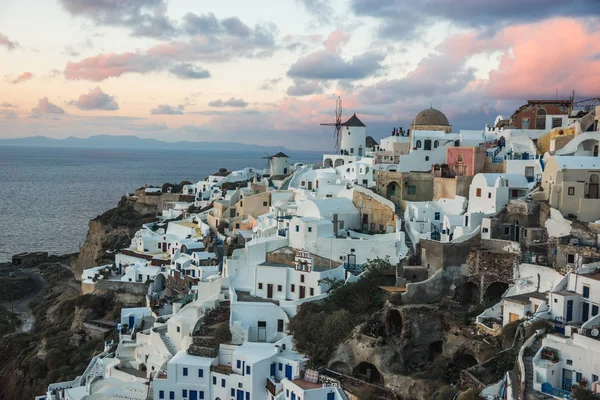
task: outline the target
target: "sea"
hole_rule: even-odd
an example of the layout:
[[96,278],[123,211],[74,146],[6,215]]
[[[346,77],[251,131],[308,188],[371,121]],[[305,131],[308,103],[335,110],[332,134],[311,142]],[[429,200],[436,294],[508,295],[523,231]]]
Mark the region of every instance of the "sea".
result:
[[[0,146],[0,262],[9,261],[12,254],[28,251],[46,251],[50,254],[63,254],[77,252],[85,240],[89,220],[116,206],[121,196],[145,185],[161,185],[166,182],[177,183],[185,180],[197,182],[222,168],[233,170],[249,167],[264,169],[266,164],[265,153],[258,152],[157,149],[147,150],[59,147],[34,147]],[[321,153],[286,151],[292,162],[316,163],[322,160]]]

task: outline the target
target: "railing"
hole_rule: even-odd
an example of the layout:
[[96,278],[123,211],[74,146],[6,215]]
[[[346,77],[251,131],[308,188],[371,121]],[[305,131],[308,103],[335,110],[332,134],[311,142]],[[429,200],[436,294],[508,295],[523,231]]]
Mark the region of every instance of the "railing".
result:
[[542,384],[542,393],[551,395],[552,396],[570,400],[573,400],[572,393],[558,388],[553,387],[549,382],[546,382]]
[[343,265],[345,269],[354,275],[359,275],[363,270],[362,265],[357,264],[353,264],[345,262]]

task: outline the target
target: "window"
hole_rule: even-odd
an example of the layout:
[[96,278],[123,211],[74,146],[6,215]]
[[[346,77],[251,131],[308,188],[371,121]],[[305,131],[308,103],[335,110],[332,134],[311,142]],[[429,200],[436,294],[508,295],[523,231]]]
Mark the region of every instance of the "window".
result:
[[246,375],[250,375],[251,371],[251,367],[250,366],[246,366]]
[[416,148],[421,148],[422,146],[421,142],[422,141],[418,140],[416,142]]
[[175,393],[174,391],[170,391],[169,394],[169,398],[170,400],[174,400],[175,398]]
[[293,284],[291,284],[291,289],[290,287],[291,292],[295,292],[295,285]]
[[488,233],[489,231],[489,229],[487,228],[482,228],[482,232],[484,233]]
[[306,184],[305,180],[304,182],[303,180],[301,183],[301,186],[305,186]]
[[235,389],[233,388],[231,388],[231,396],[234,397],[235,397]]
[[476,197],[481,197],[482,190],[481,188],[477,188],[476,191]]
[[213,385],[216,385],[217,384],[217,380],[216,376],[213,376]]
[[199,391],[199,399],[202,400],[204,399],[204,391]]
[[425,159],[425,161],[429,161],[429,156],[426,156]]
[[199,378],[203,378],[203,369],[198,369],[198,376]]
[[180,328],[181,327],[177,326],[177,333],[180,333]]
[[568,195],[572,196],[573,195],[575,194],[575,188],[573,187],[568,187]]
[[240,207],[243,207],[243,201],[240,201]]
[[314,296],[314,288],[310,288],[310,296]]
[[534,167],[528,166],[529,167],[525,167],[525,176],[528,177],[533,177],[534,175]]
[[590,292],[590,287],[588,286],[583,286],[583,298],[589,298]]
[[312,227],[308,227],[308,232],[312,232]]
[[183,389],[182,392],[182,397],[187,398],[187,396],[188,394],[186,389]]
[[283,370],[283,367],[282,363],[278,363],[278,370],[281,371]]
[[519,197],[518,194],[519,196],[519,191],[516,189],[512,189],[511,192],[511,198],[515,198]]
[[574,362],[570,359],[567,359],[566,362],[567,365],[572,365],[573,363]]
[[237,360],[236,364],[238,369],[241,368],[241,360]]
[[[258,285],[258,289],[261,290],[263,289],[263,283],[259,282]],[[238,362],[239,364],[239,361]],[[238,367],[239,369],[239,366]]]
[[409,185],[408,188],[408,195],[416,195],[416,186],[412,185]]
[[592,305],[592,307],[591,316],[595,316],[598,315],[599,311],[599,306],[595,305]]
[[557,128],[562,126],[562,118],[558,117],[553,117],[552,120],[552,128]]
[[263,206],[265,207],[268,206],[268,202],[264,201],[266,202],[263,202]]
[[283,332],[284,328],[284,321],[282,319],[278,319],[277,324],[277,332]]
[[236,223],[235,228],[238,229],[240,228],[240,224],[238,223]]
[[298,232],[299,232],[299,227],[300,229],[299,225],[296,225],[295,227],[295,231]]
[[277,285],[277,290],[278,292],[282,292],[282,285]]
[[354,148],[351,148],[350,151],[351,154],[355,153],[354,152]]
[[164,392],[165,391],[161,390],[159,392],[159,399],[164,399]]
[[488,194],[488,199],[491,199],[492,198],[492,194],[490,191]]
[[568,254],[567,257],[567,262],[570,263],[575,263],[575,254]]
[[438,148],[439,146],[439,141],[435,140],[437,141],[434,141],[434,148]]
[[463,156],[462,154],[458,154],[457,159],[457,163],[462,163],[463,161]]
[[440,220],[441,215],[440,212],[435,212],[434,217],[435,220]]
[[510,235],[510,231],[511,231],[510,227],[505,227],[504,230],[504,235]]
[[183,376],[188,376],[188,368],[184,367],[183,370]]
[[[225,387],[226,386],[226,382],[225,379],[221,379],[221,387]],[[234,393],[234,389],[232,389],[233,394]]]
[[245,400],[246,398],[246,400],[250,400],[250,392],[246,392]]
[[424,150],[431,150],[431,140],[428,139],[424,141]]
[[305,276],[301,274],[300,277],[300,282],[303,283],[305,282]]
[[546,110],[542,109],[538,109],[536,113],[536,129],[546,129]]

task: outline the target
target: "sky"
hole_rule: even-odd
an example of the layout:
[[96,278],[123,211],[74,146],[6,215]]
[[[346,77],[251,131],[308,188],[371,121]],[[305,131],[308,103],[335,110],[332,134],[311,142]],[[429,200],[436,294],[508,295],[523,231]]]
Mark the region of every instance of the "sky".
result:
[[333,120],[337,96],[343,101],[343,119],[356,113],[367,126],[367,134],[378,139],[388,135],[394,127],[407,127],[416,113],[432,106],[446,113],[454,129],[482,129],[499,115],[508,116],[528,99],[569,98],[573,92],[581,99],[600,96],[600,0],[401,0],[202,0],[1,0],[0,5],[0,139],[42,135],[57,138],[99,135],[131,135],[168,141],[231,141],[264,145],[279,145],[298,150],[330,150],[334,148],[333,128],[319,125]]

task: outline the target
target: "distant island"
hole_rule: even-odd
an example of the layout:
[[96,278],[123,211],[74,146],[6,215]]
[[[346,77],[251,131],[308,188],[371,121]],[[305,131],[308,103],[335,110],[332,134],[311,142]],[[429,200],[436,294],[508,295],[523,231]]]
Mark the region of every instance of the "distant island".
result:
[[257,152],[262,151],[269,152],[290,151],[282,146],[265,146],[232,142],[195,142],[189,141],[167,142],[154,139],[141,138],[134,136],[95,135],[87,138],[68,137],[63,139],[58,139],[41,136],[7,139],[0,139],[0,146],[20,146],[43,147],[85,147],[108,148],[131,149],[188,149],[211,150],[240,150]]

